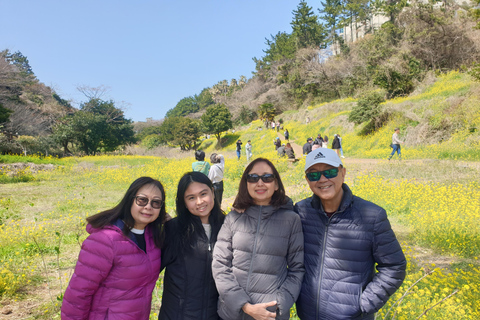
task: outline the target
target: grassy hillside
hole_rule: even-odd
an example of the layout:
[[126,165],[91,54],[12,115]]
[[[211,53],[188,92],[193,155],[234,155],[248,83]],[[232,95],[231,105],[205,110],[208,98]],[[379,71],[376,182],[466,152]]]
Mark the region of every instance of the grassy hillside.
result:
[[[290,136],[298,145],[303,145],[308,137],[315,137],[318,133],[330,137],[330,144],[335,133],[341,134],[344,153],[350,157],[386,159],[391,150],[389,147],[395,126],[401,128],[401,138],[406,142],[402,147],[402,155],[404,159],[425,159],[480,160],[480,84],[467,74],[454,71],[437,77],[432,75],[419,86],[416,92],[406,97],[389,100],[382,104],[384,111],[389,114],[389,120],[383,127],[372,134],[365,136],[360,135],[364,125],[355,126],[347,120],[349,112],[355,104],[355,100],[350,98],[312,106],[295,111],[289,111],[277,116],[277,119],[284,119],[284,125],[290,132]],[[225,135],[223,144],[226,150],[234,151],[236,139],[240,139],[245,143],[249,138],[256,150],[272,149],[272,142],[277,134],[265,129],[261,121],[254,121],[250,125]],[[200,148],[210,152],[216,148],[216,142],[213,138],[202,142]],[[312,120],[308,125],[304,122],[307,116]]]

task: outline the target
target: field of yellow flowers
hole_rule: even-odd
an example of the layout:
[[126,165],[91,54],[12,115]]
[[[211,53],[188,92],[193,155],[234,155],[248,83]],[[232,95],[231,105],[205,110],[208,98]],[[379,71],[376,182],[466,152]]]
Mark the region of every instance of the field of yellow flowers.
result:
[[[65,159],[52,171],[36,173],[33,181],[0,185],[0,293],[4,307],[28,299],[39,299],[36,309],[30,311],[31,318],[58,318],[62,296],[71,275],[81,243],[85,238],[85,217],[115,205],[131,182],[138,177],[145,175],[158,178],[165,184],[167,197],[167,211],[175,216],[174,203],[176,185],[182,173],[190,170],[192,158],[173,159],[133,156],[97,156]],[[347,182],[356,194],[385,207],[395,227],[409,228],[408,236],[402,238],[404,250],[408,258],[408,276],[403,286],[378,314],[378,319],[414,319],[427,310],[426,319],[477,319],[480,315],[480,309],[476,302],[480,300],[480,289],[479,284],[480,270],[478,260],[480,253],[480,185],[473,181],[450,183],[446,182],[417,181],[412,177],[393,179],[374,170],[369,170],[367,166],[349,176]],[[304,159],[292,164],[276,157],[272,147],[264,147],[265,153],[257,154],[271,158],[280,172],[293,200],[297,201],[310,195],[302,176]],[[224,209],[231,205],[240,176],[246,164],[244,157],[239,161],[227,151],[227,163],[225,175],[226,187]],[[457,263],[442,269],[438,268],[430,261],[422,261],[416,258],[417,247],[429,248],[440,254],[454,258]],[[161,296],[161,286],[159,281],[155,294],[152,319],[156,317]],[[386,163],[377,166],[391,165],[391,170],[401,172],[405,161],[394,165]],[[43,289],[42,297],[32,297],[39,287]],[[354,162],[350,167],[346,159],[347,170],[356,168]],[[296,319],[293,309],[291,319]]]

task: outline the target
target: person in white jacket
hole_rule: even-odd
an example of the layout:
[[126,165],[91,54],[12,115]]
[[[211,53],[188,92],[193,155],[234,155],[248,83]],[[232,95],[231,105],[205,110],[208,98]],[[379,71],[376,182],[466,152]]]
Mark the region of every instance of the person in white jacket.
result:
[[394,134],[392,136],[392,148],[393,148],[392,152],[388,158],[389,161],[397,151],[398,156],[401,161],[401,151],[400,144],[401,144],[405,143],[399,139],[400,128],[395,128]]
[[215,197],[218,201],[221,207],[222,201],[224,187],[223,189],[223,179],[224,175],[225,163],[224,156],[220,154],[212,153],[210,157],[211,164],[210,170],[208,174],[209,179],[212,181],[214,189]]
[[252,147],[251,140],[248,140],[248,141],[245,147],[246,151],[246,154],[247,162],[249,162],[251,157],[252,157]]

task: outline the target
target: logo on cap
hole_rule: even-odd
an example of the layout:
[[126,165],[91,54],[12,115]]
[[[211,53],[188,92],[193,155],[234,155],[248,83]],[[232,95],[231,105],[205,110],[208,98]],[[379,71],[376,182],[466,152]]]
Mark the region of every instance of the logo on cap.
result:
[[325,157],[321,152],[317,152],[319,153],[314,157],[314,160],[316,160],[320,158],[325,158]]

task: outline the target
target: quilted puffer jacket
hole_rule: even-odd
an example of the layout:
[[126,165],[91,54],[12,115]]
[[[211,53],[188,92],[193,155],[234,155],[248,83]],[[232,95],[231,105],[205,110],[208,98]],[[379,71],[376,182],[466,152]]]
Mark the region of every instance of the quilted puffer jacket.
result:
[[347,185],[343,184],[344,195],[340,207],[330,220],[323,210],[320,200],[316,195],[301,201],[295,205],[295,210],[301,217],[305,240],[305,274],[300,295],[297,304],[298,315],[303,320],[338,319],[374,319],[374,313],[380,309],[400,286],[405,278],[406,260],[388,220],[384,209],[374,204],[353,195]]
[[301,223],[298,215],[293,212],[293,205],[290,199],[287,204],[279,208],[275,208],[271,206],[252,206],[243,213],[232,211],[228,214],[218,236],[217,242],[214,249],[212,266],[214,278],[219,294],[218,314],[223,319],[234,320],[239,319],[254,319],[242,312],[242,308],[247,302],[252,304],[277,301],[277,319],[289,319],[289,311],[298,297],[304,273],[303,258],[303,237]]
[[181,236],[177,231],[178,219],[174,218],[165,224],[165,244],[162,250],[162,268],[166,267],[164,279],[164,286],[162,299],[162,303],[158,319],[163,320],[175,319],[176,320],[219,320],[217,312],[218,294],[212,275],[212,250],[215,244],[216,236],[212,235],[210,242],[206,235],[196,241],[194,247],[190,248],[186,248],[179,252],[173,244]]
[[61,319],[94,319],[137,320],[148,319],[150,314],[152,293],[160,272],[161,250],[155,246],[152,234],[148,226],[145,230],[146,253],[138,247],[134,240],[134,236],[128,238],[122,234],[123,222],[119,220],[115,225],[110,225],[100,229],[96,229],[87,224],[87,230],[90,234],[83,243],[74,272],[64,296],[61,312]]

